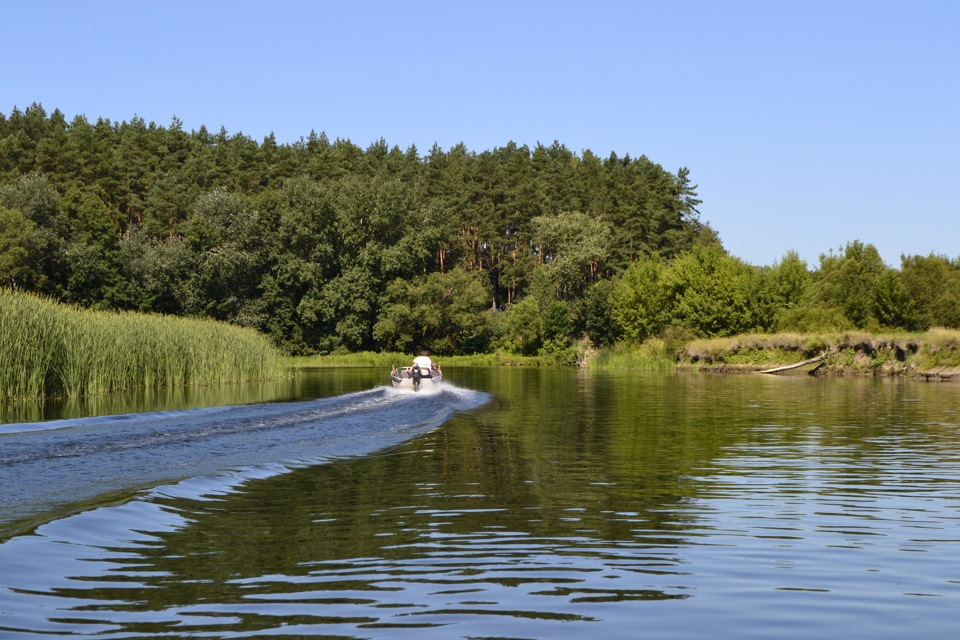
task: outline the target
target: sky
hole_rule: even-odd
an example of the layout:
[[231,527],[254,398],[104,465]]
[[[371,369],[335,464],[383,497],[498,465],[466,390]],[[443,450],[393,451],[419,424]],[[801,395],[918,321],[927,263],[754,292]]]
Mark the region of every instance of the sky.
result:
[[730,253],[754,265],[773,265],[793,250],[814,269],[822,254],[839,253],[853,240],[874,245],[888,266],[899,268],[901,255],[960,255],[960,3],[952,0],[629,0],[453,0],[435,1],[179,0],[67,1],[4,2],[0,47],[0,113],[38,103],[48,112],[119,122],[138,117],[165,127],[178,117],[187,131],[201,128],[293,143],[315,131],[365,147],[377,141],[426,154],[435,144],[445,150],[460,143],[476,153],[507,145],[562,144],[578,155],[646,157],[672,172],[686,166],[703,202],[699,211]]

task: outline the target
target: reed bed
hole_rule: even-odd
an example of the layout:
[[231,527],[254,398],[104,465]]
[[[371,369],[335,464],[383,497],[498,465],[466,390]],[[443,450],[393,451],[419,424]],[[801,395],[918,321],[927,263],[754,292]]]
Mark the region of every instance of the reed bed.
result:
[[660,339],[650,339],[640,345],[618,345],[600,348],[590,357],[586,361],[587,368],[596,369],[632,369],[654,371],[663,371],[672,370],[675,364],[675,353],[668,342]]
[[276,377],[280,371],[280,355],[267,338],[251,330],[209,320],[187,319],[127,312],[109,312],[80,309],[27,293],[0,288],[0,398],[66,397],[96,395],[116,391],[167,386],[221,384]]

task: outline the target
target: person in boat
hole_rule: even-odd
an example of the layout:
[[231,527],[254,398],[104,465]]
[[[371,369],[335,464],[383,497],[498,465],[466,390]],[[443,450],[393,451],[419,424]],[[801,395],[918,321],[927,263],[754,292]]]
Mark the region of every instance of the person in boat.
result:
[[[413,359],[413,366],[419,367],[423,376],[427,377],[431,375],[434,367],[434,364],[432,360],[429,356],[429,352],[424,350],[420,352],[420,354]],[[407,370],[412,372],[412,366]]]
[[391,373],[391,377],[395,386],[403,384],[405,380],[411,380],[415,391],[419,389],[421,380],[427,379],[432,382],[441,379],[441,374],[437,365],[430,357],[428,351],[422,351],[419,356],[415,357],[412,365],[398,371],[394,366]]

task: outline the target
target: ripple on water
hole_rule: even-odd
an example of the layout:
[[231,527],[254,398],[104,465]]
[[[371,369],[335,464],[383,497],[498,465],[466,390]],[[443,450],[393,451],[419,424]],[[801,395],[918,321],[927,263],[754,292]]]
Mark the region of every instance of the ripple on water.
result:
[[[386,391],[248,417],[247,430],[211,417],[200,421],[207,435],[190,443],[196,452],[221,455],[214,473],[191,471],[182,479],[117,493],[0,543],[0,635],[5,631],[138,637],[178,636],[249,637],[274,635],[428,639],[457,637],[546,638],[743,638],[952,638],[958,635],[960,512],[956,489],[960,438],[929,420],[956,400],[902,403],[858,382],[829,407],[823,398],[846,383],[694,377],[593,376],[584,372],[509,371],[489,383],[504,400],[447,420],[465,403],[456,395],[417,396]],[[255,449],[261,463],[244,466],[229,456],[238,442]],[[155,438],[172,444],[185,436],[167,423]]]

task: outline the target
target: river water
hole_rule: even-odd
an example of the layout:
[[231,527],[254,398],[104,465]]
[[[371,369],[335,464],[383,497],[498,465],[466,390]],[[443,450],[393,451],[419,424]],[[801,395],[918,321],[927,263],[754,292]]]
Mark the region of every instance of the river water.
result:
[[372,369],[320,369],[288,383],[187,397],[114,400],[108,417],[83,416],[105,406],[48,407],[0,429],[0,637],[221,638],[584,638],[952,638],[960,635],[960,385],[891,380],[588,371],[526,368],[450,368],[440,389],[417,394],[385,388],[386,372]]

